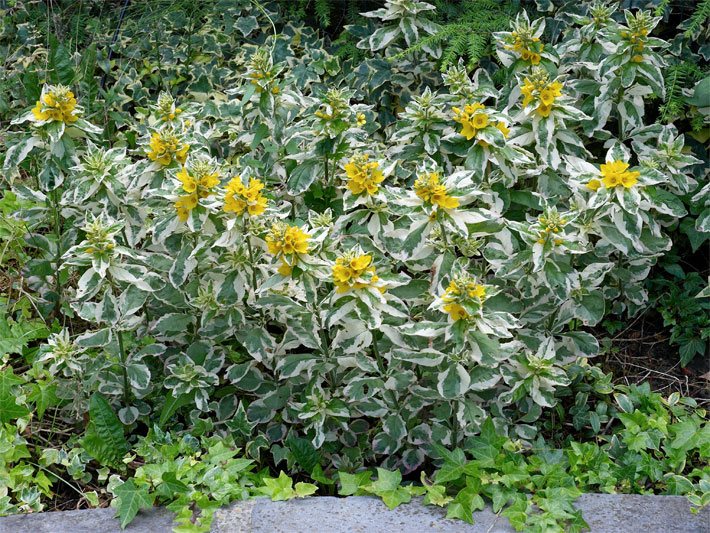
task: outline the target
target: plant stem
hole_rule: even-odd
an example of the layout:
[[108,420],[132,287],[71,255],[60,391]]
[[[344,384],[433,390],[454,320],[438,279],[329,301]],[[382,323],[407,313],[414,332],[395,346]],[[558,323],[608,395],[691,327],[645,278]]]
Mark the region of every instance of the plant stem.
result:
[[123,375],[124,395],[124,402],[127,406],[130,401],[130,393],[128,376],[127,371],[127,360],[123,340],[123,335],[121,331],[115,330],[118,340],[119,350],[121,361],[122,371]]
[[246,220],[245,218],[243,228],[243,233],[245,237],[250,262],[251,272],[252,290],[256,291],[257,282],[256,275],[256,271],[253,252],[250,235],[248,234],[246,226]]
[[325,185],[327,188],[330,184],[329,173],[329,160],[327,152],[324,157],[324,161]]
[[[373,353],[376,358],[378,367],[382,376],[385,377],[386,371],[384,361],[380,353],[377,342],[377,332],[371,329],[372,341],[372,345]],[[393,407],[399,411],[399,403],[395,394],[394,391],[387,389],[386,391],[393,406]]]
[[59,202],[57,196],[60,190],[56,189],[51,193],[51,202],[53,218],[54,219],[53,223],[56,240],[55,267],[55,287],[56,299],[54,309],[55,318],[59,316],[61,309],[61,289],[60,271],[62,251],[61,240],[61,235],[62,231],[61,224],[61,220],[59,214],[58,204]]
[[456,409],[452,404],[452,411],[450,424],[452,433],[452,448],[456,447],[458,439],[458,423]]
[[444,243],[444,245],[448,248],[449,243],[448,242],[448,238],[445,226],[442,220],[438,218],[439,227],[440,225],[442,239]]

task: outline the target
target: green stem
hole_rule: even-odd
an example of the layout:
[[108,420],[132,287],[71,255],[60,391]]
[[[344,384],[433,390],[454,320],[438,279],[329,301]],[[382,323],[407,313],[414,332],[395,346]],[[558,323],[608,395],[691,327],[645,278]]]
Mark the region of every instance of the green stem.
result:
[[51,199],[52,212],[54,221],[53,223],[56,240],[55,269],[55,287],[56,299],[54,309],[55,318],[59,316],[61,309],[61,290],[62,290],[60,277],[61,255],[62,257],[61,235],[62,231],[58,205],[59,201],[57,197],[60,190],[56,189],[50,193]]
[[327,152],[324,157],[324,163],[325,181],[325,185],[327,188],[330,184],[329,173],[329,160]]
[[442,239],[444,243],[444,245],[448,248],[449,245],[447,232],[444,224],[442,220],[438,218],[439,227],[440,225]]
[[130,394],[129,381],[127,371],[127,362],[126,353],[124,348],[123,337],[123,332],[115,330],[118,340],[119,350],[121,361],[123,380],[124,392],[123,390],[124,402],[128,406],[130,402]]
[[453,404],[452,406],[452,411],[450,424],[452,433],[452,449],[456,447],[458,439],[458,423],[456,410]]
[[[371,329],[372,341],[372,347],[377,363],[377,365],[383,378],[385,377],[386,371],[383,357],[382,357],[378,347],[377,340],[377,332]],[[388,389],[385,393],[388,393],[389,399],[393,407],[399,412],[399,403],[395,394],[394,391]]]
[[248,234],[246,226],[246,220],[245,218],[243,228],[243,233],[245,237],[250,262],[251,272],[252,289],[256,292],[257,283],[255,263],[254,258],[250,235]]

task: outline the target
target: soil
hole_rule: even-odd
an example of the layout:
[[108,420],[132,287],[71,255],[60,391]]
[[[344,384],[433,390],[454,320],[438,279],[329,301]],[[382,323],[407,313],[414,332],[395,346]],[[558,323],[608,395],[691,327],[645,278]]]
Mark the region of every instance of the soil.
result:
[[[652,310],[648,310],[630,323],[625,329],[611,337],[612,347],[593,361],[599,364],[605,371],[613,374],[615,383],[630,385],[648,381],[652,390],[666,396],[678,391],[682,396],[693,397],[703,408],[710,409],[710,352],[706,357],[696,356],[685,368],[681,367],[678,347],[669,343],[669,331],[663,328],[661,320]],[[602,331],[598,332],[598,338],[608,337],[608,333]]]

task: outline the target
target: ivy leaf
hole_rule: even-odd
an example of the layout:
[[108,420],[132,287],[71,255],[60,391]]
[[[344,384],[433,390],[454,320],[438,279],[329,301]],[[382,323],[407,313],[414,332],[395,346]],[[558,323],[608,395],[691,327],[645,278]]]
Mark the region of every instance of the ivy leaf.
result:
[[408,503],[411,499],[411,493],[404,488],[400,486],[402,478],[400,471],[390,471],[378,467],[377,472],[378,476],[377,480],[364,487],[365,490],[380,497],[388,508],[393,509],[403,503]]
[[338,476],[341,487],[338,492],[340,496],[361,495],[365,494],[364,487],[371,482],[371,473],[368,469],[367,471],[352,474],[345,472],[338,472]]
[[483,499],[472,487],[466,487],[460,491],[452,502],[448,505],[446,518],[458,518],[470,524],[474,524],[473,511],[482,509],[486,506]]
[[0,423],[6,423],[21,417],[29,415],[30,411],[26,405],[19,405],[17,402],[18,395],[14,391],[15,388],[23,383],[23,380],[14,374],[12,368],[8,368],[0,372]]
[[316,464],[311,473],[311,478],[315,481],[323,485],[334,485],[336,481],[326,476],[320,464]]
[[301,438],[290,437],[286,442],[298,465],[302,467],[304,471],[311,472],[319,462],[320,456],[310,440]]
[[148,508],[152,507],[153,503],[154,495],[149,494],[146,487],[137,487],[133,479],[129,479],[117,487],[114,492],[117,512],[116,516],[120,519],[121,528],[124,529],[135,517],[140,509]]
[[292,480],[282,470],[278,478],[264,478],[263,481],[265,486],[257,488],[260,492],[268,496],[274,501],[281,501],[291,499],[293,490],[292,487]]
[[171,495],[180,494],[188,491],[189,487],[183,482],[178,480],[175,472],[164,472],[161,478],[163,482],[161,486],[165,486],[169,491]]
[[457,448],[451,452],[441,446],[436,446],[437,451],[444,457],[444,463],[438,472],[436,472],[436,483],[444,483],[457,480],[463,475],[467,461],[463,450]]
[[314,484],[301,482],[297,482],[295,486],[295,493],[296,497],[305,497],[313,494],[317,491],[318,487]]
[[57,405],[60,401],[56,393],[57,389],[57,385],[47,380],[39,380],[31,384],[31,391],[28,397],[29,400],[34,402],[36,406],[38,417],[41,420],[47,408]]

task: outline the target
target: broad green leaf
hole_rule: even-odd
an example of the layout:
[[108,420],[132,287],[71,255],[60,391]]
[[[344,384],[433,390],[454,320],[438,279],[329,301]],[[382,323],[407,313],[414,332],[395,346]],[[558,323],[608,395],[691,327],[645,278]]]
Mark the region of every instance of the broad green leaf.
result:
[[152,507],[154,496],[148,492],[147,487],[143,486],[140,487],[136,486],[134,480],[130,478],[115,489],[116,515],[119,519],[121,528],[125,529],[128,524],[135,518],[139,510]]

